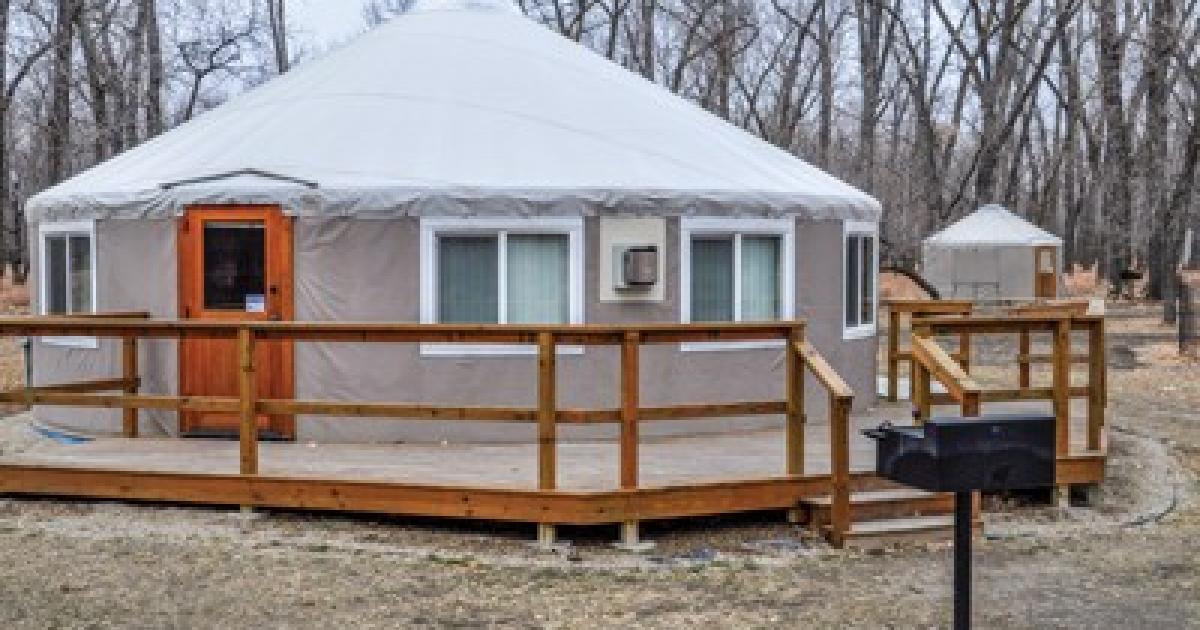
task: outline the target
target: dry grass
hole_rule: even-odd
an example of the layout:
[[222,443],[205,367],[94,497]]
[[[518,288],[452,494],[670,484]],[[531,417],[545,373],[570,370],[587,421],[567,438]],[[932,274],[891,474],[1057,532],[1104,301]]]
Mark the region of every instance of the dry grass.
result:
[[[7,390],[22,386],[25,381],[25,370],[24,355],[21,344],[17,339],[3,336],[0,340],[0,389]],[[21,284],[13,284],[11,276],[0,277],[0,316],[17,316],[28,315],[30,304],[28,286]],[[0,407],[0,411],[13,411],[11,407]]]
[[[69,501],[0,499],[0,628],[431,627],[680,628],[942,628],[948,619],[950,559],[947,545],[904,546],[877,553],[835,552],[772,513],[651,525],[647,535],[660,545],[652,556],[630,556],[607,547],[613,531],[573,531],[566,534],[582,544],[561,554],[544,554],[530,549],[531,527],[279,512],[246,517],[228,510]],[[1200,472],[1200,373],[1195,365],[1172,358],[1166,343],[1137,346],[1138,369],[1111,371],[1109,478],[1099,508],[1039,508],[984,515],[986,536],[976,544],[975,623],[988,628],[1117,628],[1136,624],[1148,628],[1191,628],[1200,617],[1200,517],[1195,480],[1169,481],[1159,473]],[[982,380],[1012,378],[1011,365],[978,367]],[[1152,316],[1118,320],[1132,332],[1145,331]],[[0,360],[8,367],[13,347],[0,347]],[[1159,513],[1158,497],[1178,498]],[[1150,520],[1137,506],[1153,503]]]
[[1109,288],[1108,283],[1100,280],[1098,274],[1098,264],[1087,267],[1075,263],[1071,269],[1063,274],[1062,285],[1066,297],[1085,298],[1102,298],[1106,296]]

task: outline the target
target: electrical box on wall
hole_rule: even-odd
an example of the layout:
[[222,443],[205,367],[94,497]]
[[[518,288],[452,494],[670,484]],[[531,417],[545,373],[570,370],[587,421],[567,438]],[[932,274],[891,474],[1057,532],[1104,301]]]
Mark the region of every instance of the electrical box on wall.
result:
[[659,251],[657,245],[614,245],[612,258],[613,266],[613,288],[619,291],[628,292],[650,291],[659,281]]

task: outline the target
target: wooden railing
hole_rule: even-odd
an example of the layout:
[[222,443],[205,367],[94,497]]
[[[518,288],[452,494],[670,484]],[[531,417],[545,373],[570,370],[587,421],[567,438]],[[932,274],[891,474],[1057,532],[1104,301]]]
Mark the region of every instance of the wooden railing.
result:
[[[811,371],[830,396],[831,466],[829,485],[835,508],[830,538],[838,541],[849,525],[849,416],[854,393],[805,338],[805,323],[595,325],[563,326],[454,325],[363,323],[172,321],[129,318],[0,318],[0,335],[51,336],[64,335],[122,338],[123,374],[121,378],[28,388],[0,393],[0,402],[40,405],[124,409],[123,435],[137,438],[138,409],[232,413],[239,415],[240,475],[259,475],[258,415],[313,415],[536,424],[537,441],[537,489],[545,493],[558,490],[557,444],[559,424],[619,424],[619,489],[639,489],[639,423],[654,420],[679,420],[758,415],[785,415],[786,477],[804,477],[804,370]],[[532,345],[537,349],[536,407],[435,406],[395,402],[367,402],[262,398],[257,390],[255,344],[281,340],[301,342],[459,343]],[[786,355],[786,399],[645,407],[640,403],[640,347],[650,344],[782,340]],[[138,339],[192,339],[236,339],[239,371],[237,396],[188,396],[139,393]],[[620,347],[620,405],[615,409],[563,409],[558,400],[557,347],[563,345]],[[638,521],[633,515],[623,521],[624,542],[636,542]],[[539,524],[539,536],[544,542],[554,538],[553,514]]]
[[[808,369],[827,392],[830,430],[831,467],[830,480],[830,493],[831,504],[828,537],[833,546],[841,547],[851,524],[850,503],[850,418],[854,396],[853,391],[808,341],[794,340],[790,345],[794,354],[799,355],[804,367]],[[793,359],[788,361],[795,371],[789,378],[789,385],[798,388],[799,394],[796,409],[803,414],[804,379],[797,362]],[[803,461],[792,463],[793,455],[789,455],[789,474],[803,474]],[[802,435],[804,431],[800,428],[792,432]]]
[[[894,402],[899,398],[898,386],[900,362],[912,360],[911,350],[902,350],[900,346],[901,325],[906,318],[910,321],[915,318],[939,315],[971,315],[975,305],[969,300],[888,300],[883,303],[889,314],[886,344],[887,386],[887,400]],[[959,352],[955,355],[964,367],[969,367],[970,357],[970,343],[969,332],[959,339]],[[910,373],[910,397],[914,396],[915,386],[911,381],[916,377]]]
[[[931,404],[959,403],[965,416],[978,415],[981,403],[1026,400],[1050,400],[1056,419],[1056,447],[1059,458],[1070,457],[1070,399],[1087,398],[1087,428],[1086,449],[1090,452],[1101,451],[1107,391],[1103,317],[1072,314],[1060,309],[1007,316],[923,318],[914,320],[913,385],[914,408],[919,418],[929,418]],[[992,334],[1018,334],[1022,339],[1020,351],[1020,383],[1017,389],[982,388],[931,338],[937,335]],[[1030,386],[1028,370],[1030,363],[1048,362],[1051,366],[1051,388],[1034,388]],[[1035,334],[1049,334],[1052,339],[1052,352],[1044,357],[1031,355],[1029,338]],[[1071,334],[1076,331],[1088,334],[1087,353],[1079,357],[1072,357]],[[1078,362],[1088,364],[1088,380],[1085,386],[1073,386],[1071,382],[1071,365]],[[942,397],[931,393],[930,374],[945,385],[948,393]]]

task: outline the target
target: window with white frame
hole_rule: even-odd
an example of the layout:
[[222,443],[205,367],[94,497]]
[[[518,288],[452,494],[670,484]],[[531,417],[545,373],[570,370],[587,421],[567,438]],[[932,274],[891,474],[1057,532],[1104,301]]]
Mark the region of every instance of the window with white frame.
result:
[[[716,217],[683,217],[681,221],[681,319],[685,322],[742,322],[790,319],[794,314],[794,222],[790,219],[751,219]],[[703,344],[702,347],[741,347],[748,344]]]
[[847,335],[869,335],[875,332],[877,305],[877,235],[875,223],[847,223],[845,231],[844,252],[844,321]]
[[[96,312],[96,286],[95,269],[96,265],[94,222],[82,222],[46,223],[39,225],[39,250],[40,254],[39,293],[40,313],[46,315],[67,315]],[[93,338],[65,337],[43,338],[47,343],[93,347],[97,341]]]
[[[430,323],[554,324],[581,323],[583,310],[582,265],[582,218],[528,218],[488,219],[430,218],[422,220],[422,321]],[[532,348],[440,345],[423,346],[425,354],[482,354],[527,352]]]

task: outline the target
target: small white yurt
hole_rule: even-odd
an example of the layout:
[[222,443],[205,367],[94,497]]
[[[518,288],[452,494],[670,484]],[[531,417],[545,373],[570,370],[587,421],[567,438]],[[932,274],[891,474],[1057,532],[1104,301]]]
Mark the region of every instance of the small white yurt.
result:
[[1062,239],[1020,217],[1001,205],[986,205],[923,241],[922,275],[936,288],[943,299],[1010,300],[1051,299],[1058,296],[1062,266],[1061,255]]

